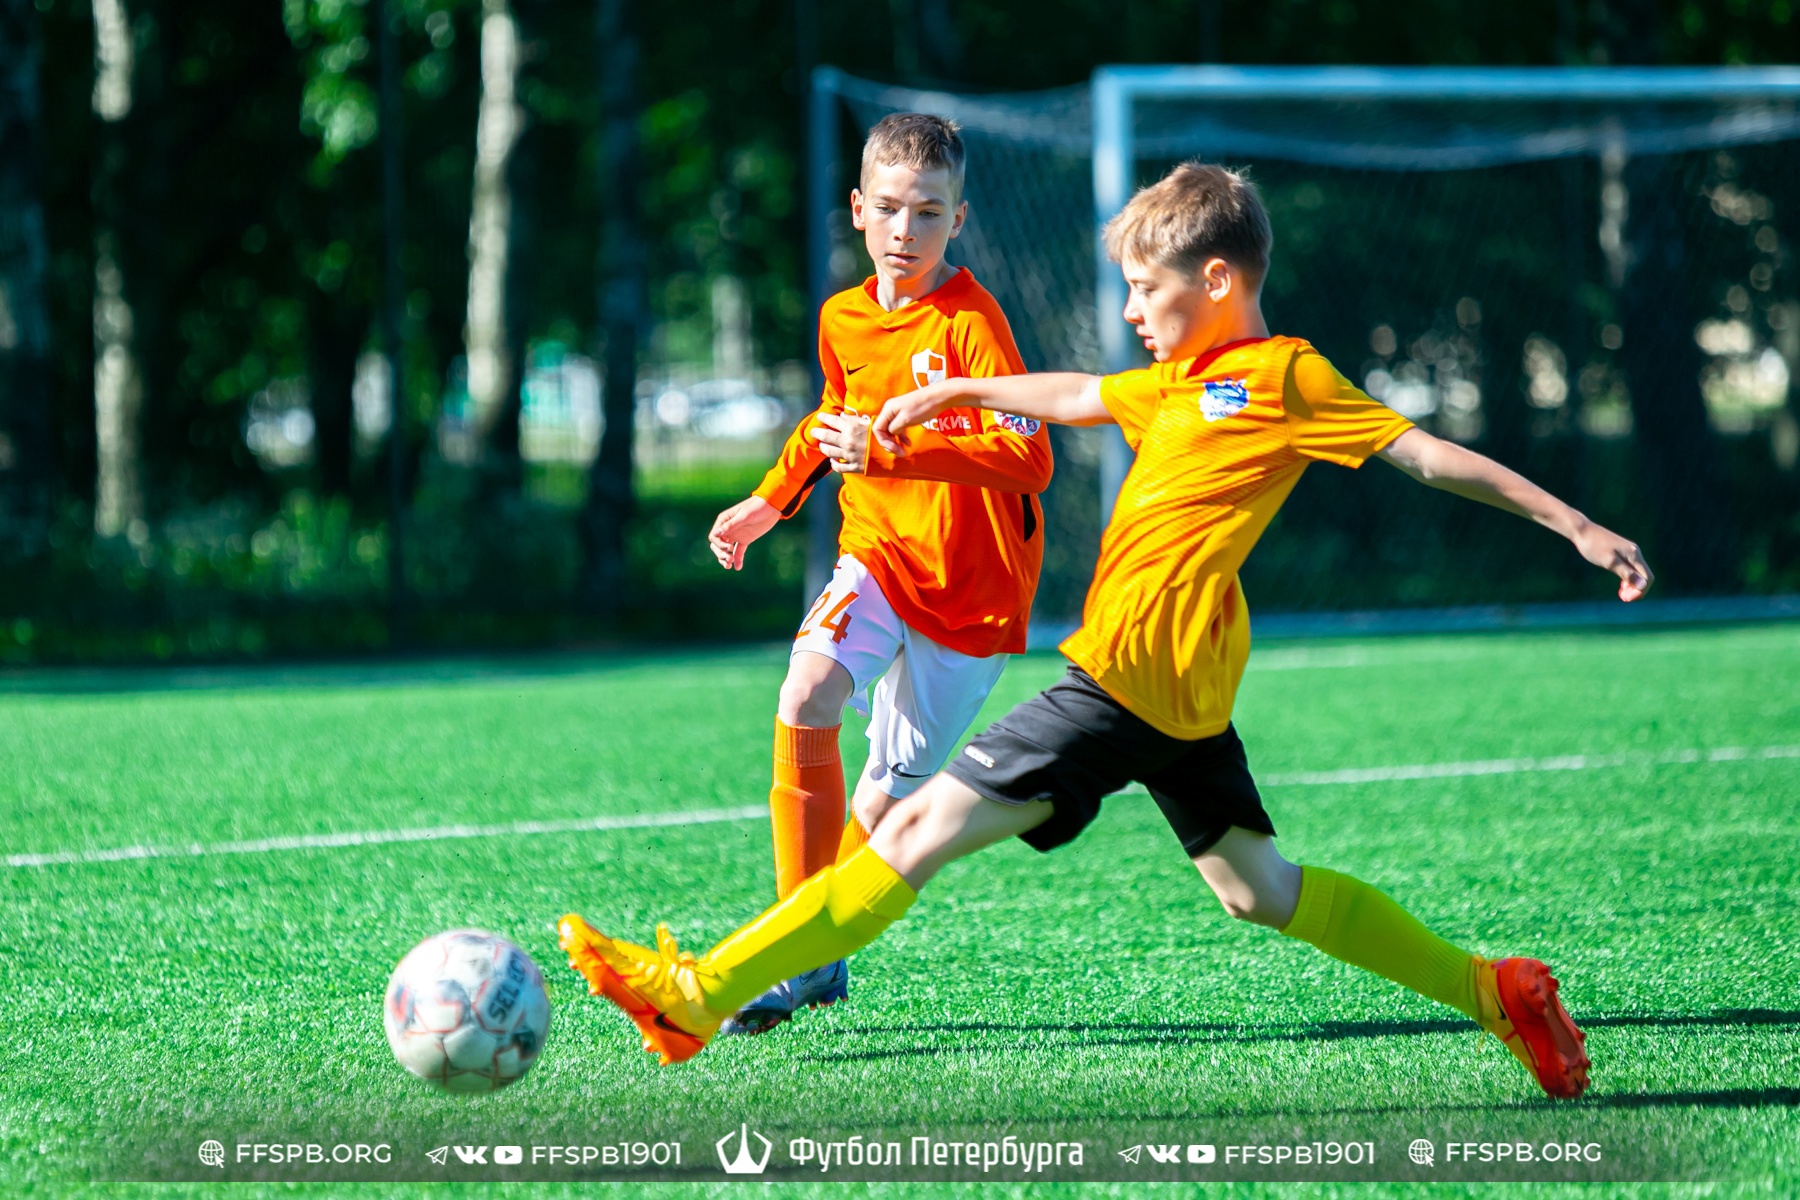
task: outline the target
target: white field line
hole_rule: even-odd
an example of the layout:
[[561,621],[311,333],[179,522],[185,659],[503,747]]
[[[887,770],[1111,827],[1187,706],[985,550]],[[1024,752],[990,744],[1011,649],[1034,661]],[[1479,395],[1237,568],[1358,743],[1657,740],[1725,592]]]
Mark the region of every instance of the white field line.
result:
[[1800,746],[1772,746],[1756,748],[1728,747],[1705,750],[1682,750],[1659,754],[1623,753],[1487,760],[1347,769],[1331,771],[1270,773],[1260,777],[1260,782],[1275,786],[1316,786],[1539,772],[1578,771],[1636,765],[1658,765],[1800,758]]
[[161,858],[198,857],[354,847],[385,844],[685,826],[766,818],[768,812],[766,804],[738,808],[479,825],[463,825],[276,837],[219,843],[172,846],[137,845],[117,848],[10,855],[6,865],[17,868]]
[[[687,826],[762,819],[768,814],[764,804],[736,808],[572,819],[287,836],[209,844],[194,843],[183,846],[135,846],[7,856],[6,866],[16,868],[98,863],[157,858],[180,858],[358,847],[385,844]],[[1262,775],[1258,781],[1269,786],[1322,786],[1539,772],[1581,771],[1635,765],[1662,765],[1788,759],[1800,759],[1800,745],[1749,748],[1741,747],[1674,751],[1661,754],[1622,753],[1417,764],[1311,772],[1279,772]]]

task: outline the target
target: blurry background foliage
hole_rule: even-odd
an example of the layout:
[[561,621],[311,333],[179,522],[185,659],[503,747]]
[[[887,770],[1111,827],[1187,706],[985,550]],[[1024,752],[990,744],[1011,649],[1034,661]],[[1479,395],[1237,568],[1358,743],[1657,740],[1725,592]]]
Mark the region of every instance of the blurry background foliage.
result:
[[[374,0],[0,0],[0,661],[247,656],[364,649],[782,636],[801,613],[806,531],[791,521],[753,550],[742,575],[719,572],[702,540],[715,511],[745,495],[811,397],[802,205],[800,100],[808,57],[864,77],[965,91],[1022,91],[1081,83],[1099,63],[1707,64],[1793,61],[1799,24],[1789,1],[1538,0],[1476,7],[1447,0],[1358,5],[1341,0],[883,0],[863,5],[737,0],[693,6],[622,0],[399,0],[405,195],[402,334],[407,619],[397,628],[387,602],[389,439],[395,405],[378,350],[383,273],[377,14]],[[1701,386],[1712,427],[1758,434],[1729,444],[1722,469],[1756,515],[1722,567],[1673,581],[1694,591],[1800,589],[1795,434],[1787,381],[1800,333],[1790,246],[1800,182],[1767,193],[1733,188],[1730,164],[1695,164],[1688,190],[1767,244],[1742,282],[1742,246],[1722,251],[1717,315],[1696,334],[1713,363]],[[597,34],[605,19],[634,39],[631,118],[643,288],[616,293],[637,310],[633,493],[621,571],[602,603],[578,586],[594,552],[589,481],[604,425],[606,264],[603,87],[622,59]],[[1549,340],[1527,343],[1516,410],[1461,432],[1522,468],[1555,474],[1557,454],[1598,456],[1589,503],[1611,514],[1644,503],[1627,453],[1632,415],[1601,355],[1576,364]],[[1480,312],[1418,313],[1414,328],[1352,329],[1326,307],[1306,312],[1314,339],[1368,347],[1345,371],[1386,388],[1433,387],[1435,419],[1456,434],[1456,377]],[[1467,580],[1437,580],[1431,543],[1345,520],[1339,560],[1383,563],[1325,595],[1258,591],[1264,608],[1466,601]],[[1266,180],[1285,252],[1349,235],[1356,211],[1322,212],[1299,176]],[[1571,599],[1567,574],[1508,567],[1493,599]],[[1265,578],[1286,578],[1279,535],[1263,550]],[[1337,494],[1302,485],[1290,521]],[[1046,594],[1066,617],[1080,588]],[[1557,256],[1564,243],[1546,233],[1534,252]]]

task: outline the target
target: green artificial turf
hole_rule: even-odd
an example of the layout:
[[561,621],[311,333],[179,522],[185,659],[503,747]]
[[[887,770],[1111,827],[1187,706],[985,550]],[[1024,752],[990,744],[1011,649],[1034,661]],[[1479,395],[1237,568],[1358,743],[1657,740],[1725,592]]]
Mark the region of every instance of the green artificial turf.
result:
[[[710,1142],[742,1121],[776,1139],[985,1129],[1053,1139],[1103,1128],[1089,1162],[1136,1140],[1228,1143],[1364,1136],[1607,1138],[1622,1163],[1645,1137],[1688,1152],[1681,1171],[1781,1194],[1800,1185],[1800,872],[1795,820],[1800,758],[1761,755],[1800,744],[1800,628],[1773,626],[1721,630],[1312,642],[1259,646],[1239,698],[1237,720],[1288,857],[1349,872],[1381,886],[1445,936],[1477,952],[1544,957],[1590,1036],[1594,1087],[1581,1103],[1551,1106],[1506,1052],[1445,1009],[1218,910],[1146,796],[1123,794],[1076,844],[1048,856],[1009,843],[947,868],[905,920],[853,961],[853,1000],[762,1038],[720,1041],[689,1065],[660,1070],[613,1009],[589,997],[556,951],[553,920],[573,908],[610,932],[647,941],[659,918],[699,951],[772,899],[765,821],[0,868],[0,953],[9,1033],[0,1043],[0,1185],[51,1192],[85,1181],[146,1176],[146,1152],[190,1173],[200,1137],[424,1135],[464,1143],[685,1139],[698,1193],[719,1187]],[[253,671],[32,674],[0,679],[0,854],[15,855],[740,807],[764,797],[778,649],[658,657]],[[400,1073],[383,1042],[379,1000],[391,966],[424,934],[474,924],[513,936],[546,968],[556,1019],[543,1061],[514,1089],[474,1099],[441,1096]],[[1309,783],[1307,773],[1409,765],[1570,757],[1612,756],[1605,766]],[[1060,660],[1031,656],[1010,665],[980,725],[1056,677]],[[382,1184],[367,1195],[435,1195],[444,1185]],[[845,728],[846,762],[862,761],[855,723]],[[235,1194],[290,1194],[272,1183]]]

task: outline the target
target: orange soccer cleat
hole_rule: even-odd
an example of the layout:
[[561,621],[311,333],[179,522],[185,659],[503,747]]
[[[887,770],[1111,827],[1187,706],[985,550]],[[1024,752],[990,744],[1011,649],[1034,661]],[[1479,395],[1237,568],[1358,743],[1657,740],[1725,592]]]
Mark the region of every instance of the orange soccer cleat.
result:
[[1587,1089],[1590,1063],[1584,1049],[1585,1035],[1576,1025],[1558,998],[1558,983],[1544,963],[1533,959],[1512,957],[1482,965],[1479,979],[1484,1001],[1482,1027],[1495,1034],[1528,1069],[1548,1096],[1575,1099]]
[[707,969],[690,954],[680,951],[666,926],[657,926],[658,950],[611,939],[589,926],[580,915],[568,914],[559,922],[560,946],[568,953],[570,965],[588,981],[590,992],[610,1001],[630,1018],[641,1033],[645,1051],[658,1055],[663,1066],[685,1061],[703,1050],[724,1020],[706,1008],[698,975]]

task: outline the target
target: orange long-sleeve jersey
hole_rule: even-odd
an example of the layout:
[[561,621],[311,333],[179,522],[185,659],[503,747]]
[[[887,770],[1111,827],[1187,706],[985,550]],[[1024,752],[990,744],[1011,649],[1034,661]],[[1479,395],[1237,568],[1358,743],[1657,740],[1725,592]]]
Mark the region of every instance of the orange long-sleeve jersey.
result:
[[[907,431],[907,454],[896,458],[870,439],[867,473],[846,475],[839,499],[843,516],[840,547],[867,568],[902,621],[934,641],[973,657],[1022,651],[1042,558],[1042,514],[1036,495],[1049,485],[1053,462],[1047,430],[1034,420],[969,408],[946,410],[924,427]],[[819,409],[801,422],[755,493],[791,517],[831,465],[810,435],[821,413],[875,415],[887,399],[944,378],[1011,375],[1025,370],[1000,306],[965,268],[923,299],[888,312],[876,300],[874,277],[827,300],[820,313],[819,356],[826,383]]]

